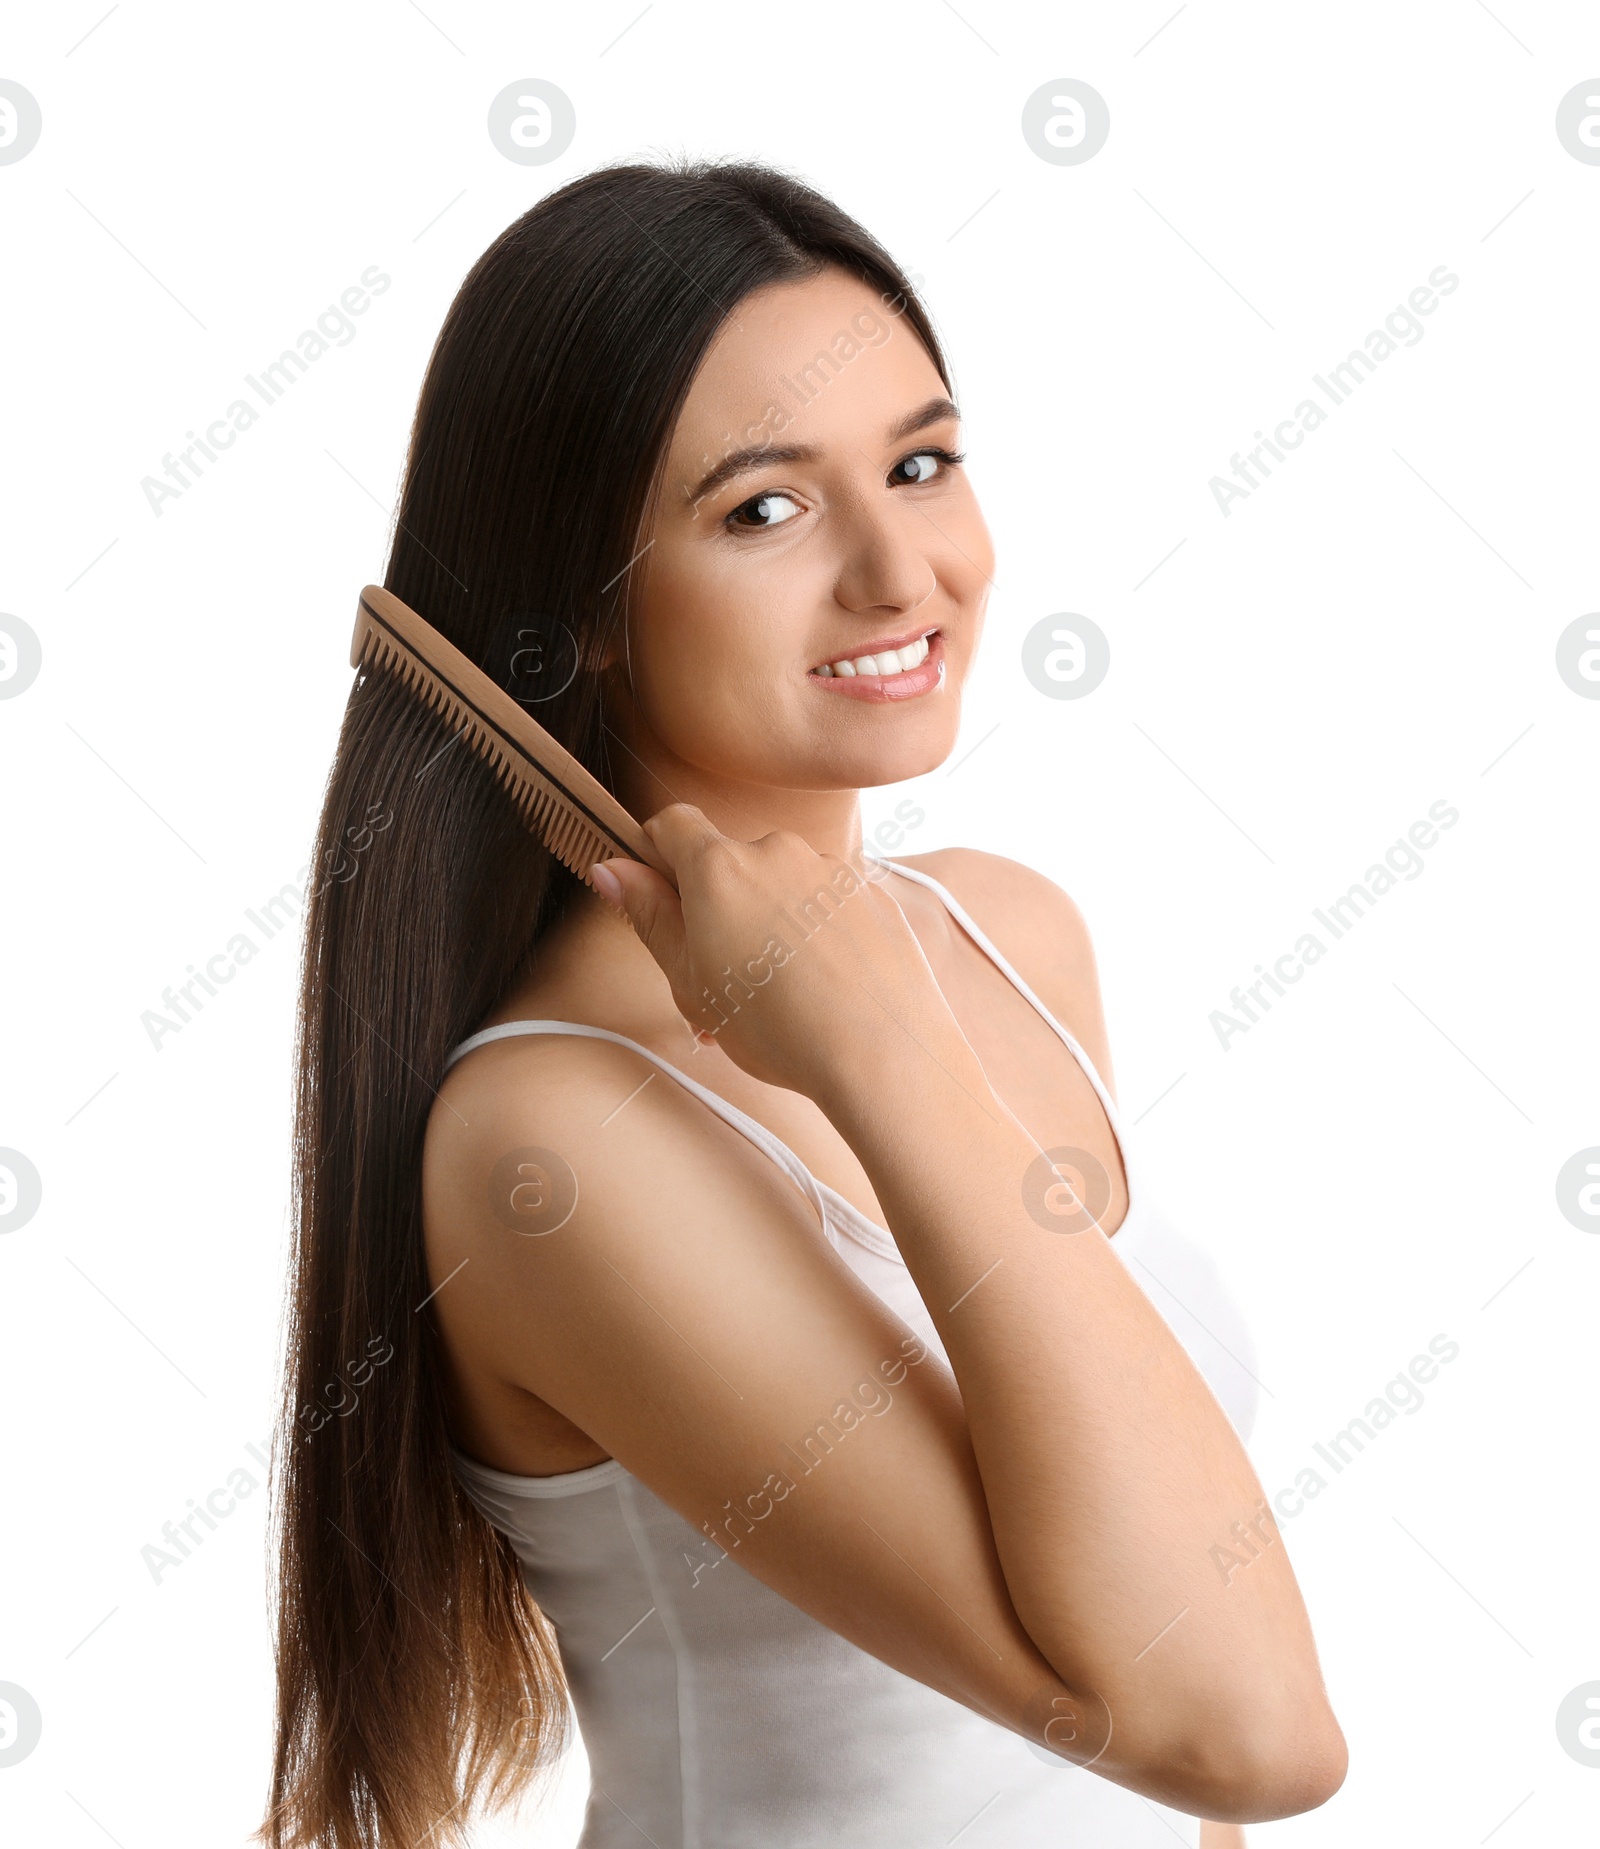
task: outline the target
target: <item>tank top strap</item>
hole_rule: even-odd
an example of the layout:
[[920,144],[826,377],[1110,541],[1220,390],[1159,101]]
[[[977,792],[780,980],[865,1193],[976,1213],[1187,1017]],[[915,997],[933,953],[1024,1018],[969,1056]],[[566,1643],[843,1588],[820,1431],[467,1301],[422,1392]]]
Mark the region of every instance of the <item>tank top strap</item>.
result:
[[445,1062],[446,1071],[467,1054],[481,1046],[511,1036],[542,1033],[604,1039],[631,1049],[694,1095],[783,1169],[814,1207],[825,1233],[829,1231],[829,1218],[817,1180],[798,1156],[766,1127],[653,1051],[627,1036],[588,1024],[546,1019],[527,1019],[498,1024],[475,1033],[452,1050]]
[[1053,1013],[943,883],[932,876],[863,849],[864,857],[932,890],[962,928],[1060,1038],[1083,1071],[1104,1108],[1122,1163],[1129,1199],[1128,1215],[1131,1219],[1135,1180],[1129,1154],[1127,1133],[1118,1108],[1095,1065],[1077,1039]]

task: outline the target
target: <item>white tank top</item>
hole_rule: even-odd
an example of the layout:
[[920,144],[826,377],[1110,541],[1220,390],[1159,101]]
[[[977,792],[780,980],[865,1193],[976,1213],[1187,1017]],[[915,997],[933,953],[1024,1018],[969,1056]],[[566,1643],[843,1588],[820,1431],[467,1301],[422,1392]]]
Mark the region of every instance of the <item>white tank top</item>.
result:
[[[1165,1849],[1198,1843],[1198,1821],[1061,1760],[869,1655],[764,1585],[614,1459],[574,1472],[528,1478],[487,1467],[452,1446],[455,1468],[467,1494],[516,1549],[527,1585],[554,1627],[592,1777],[579,1849],[898,1849]],[[1110,1242],[1206,1378],[1243,1441],[1249,1438],[1257,1404],[1255,1356],[1248,1330],[1208,1255],[1177,1231],[1151,1199],[1115,1104],[1088,1057],[949,892],[930,875],[867,855],[938,894],[961,927],[1033,1005],[1074,1054],[1104,1106],[1124,1164],[1130,1207]],[[562,1021],[522,1020],[486,1028],[455,1047],[447,1066],[479,1046],[516,1033],[556,1033],[603,1038],[631,1047],[764,1150],[811,1199],[828,1239],[853,1270],[948,1365],[945,1347],[891,1236],[812,1174],[772,1132],[647,1048],[611,1030]]]

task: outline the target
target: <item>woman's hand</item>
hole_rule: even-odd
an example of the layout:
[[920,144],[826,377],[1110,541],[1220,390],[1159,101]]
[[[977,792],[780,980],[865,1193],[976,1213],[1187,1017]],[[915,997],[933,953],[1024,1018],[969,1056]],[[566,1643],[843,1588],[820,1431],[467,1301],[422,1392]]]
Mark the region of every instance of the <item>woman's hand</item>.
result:
[[902,1028],[958,1057],[973,1058],[905,916],[882,886],[886,873],[858,869],[839,856],[817,853],[800,835],[779,829],[747,843],[725,836],[694,806],[676,802],[651,817],[643,826],[672,869],[679,890],[652,869],[632,859],[609,859],[591,870],[591,880],[605,897],[608,872],[621,888],[615,899],[667,977],[680,1012],[703,1040],[714,1041],[753,1078],[815,1097],[827,1087],[828,1075],[861,1044]]

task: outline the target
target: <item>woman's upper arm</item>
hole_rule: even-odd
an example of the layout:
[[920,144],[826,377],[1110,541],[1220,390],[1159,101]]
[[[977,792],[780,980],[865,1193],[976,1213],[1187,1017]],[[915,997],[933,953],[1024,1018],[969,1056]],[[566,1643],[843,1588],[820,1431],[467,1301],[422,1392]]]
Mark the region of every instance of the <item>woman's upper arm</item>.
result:
[[1017,1619],[1001,1572],[957,1386],[949,1369],[849,1268],[823,1237],[808,1199],[774,1163],[682,1087],[614,1043],[569,1038],[486,1047],[469,1088],[447,1080],[456,1109],[434,1109],[428,1132],[424,1200],[434,1284],[456,1272],[432,1303],[448,1340],[468,1343],[476,1360],[555,1407],[762,1582],[890,1666],[1037,1740],[1064,1688]]

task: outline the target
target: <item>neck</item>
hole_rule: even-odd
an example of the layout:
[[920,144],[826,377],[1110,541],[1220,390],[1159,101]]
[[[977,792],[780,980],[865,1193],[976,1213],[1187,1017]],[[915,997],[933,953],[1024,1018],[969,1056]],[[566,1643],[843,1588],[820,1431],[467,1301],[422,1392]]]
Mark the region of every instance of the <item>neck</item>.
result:
[[800,835],[816,852],[837,855],[853,865],[861,865],[863,847],[859,795],[856,789],[794,789],[739,781],[711,774],[676,755],[653,737],[625,736],[608,720],[606,736],[614,793],[640,822],[675,801],[697,806],[719,831],[733,839],[748,842],[779,828]]

